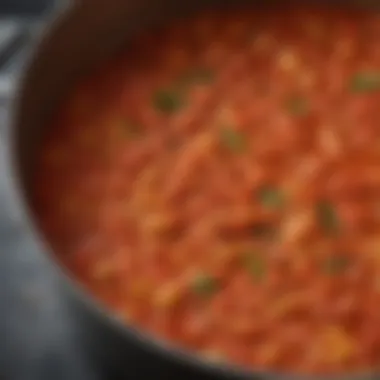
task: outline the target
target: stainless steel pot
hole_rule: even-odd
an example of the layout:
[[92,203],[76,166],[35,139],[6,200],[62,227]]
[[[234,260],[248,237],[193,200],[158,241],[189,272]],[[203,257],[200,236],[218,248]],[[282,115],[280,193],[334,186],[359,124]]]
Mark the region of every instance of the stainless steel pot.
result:
[[[34,211],[30,205],[31,175],[33,171],[35,154],[51,112],[69,89],[76,78],[116,50],[139,30],[153,24],[164,22],[169,18],[206,7],[234,6],[238,3],[253,3],[257,6],[266,5],[284,5],[288,1],[200,0],[187,1],[163,0],[88,0],[69,5],[46,30],[41,39],[25,72],[14,108],[14,116],[10,131],[11,157],[13,176],[13,187],[27,225],[32,229],[35,241],[53,265],[62,285],[62,292],[80,326],[90,355],[117,374],[125,374],[125,378],[144,378],[144,376],[174,376],[187,378],[270,379],[296,379],[292,375],[269,373],[252,373],[240,368],[211,364],[188,352],[184,352],[170,344],[156,341],[143,332],[121,323],[87,294],[77,282],[57,264],[41,234],[35,226]],[[345,0],[323,1],[314,1],[320,3],[324,2],[337,4],[341,6],[380,7],[378,0]],[[348,377],[354,379],[376,379],[380,376],[360,374]]]

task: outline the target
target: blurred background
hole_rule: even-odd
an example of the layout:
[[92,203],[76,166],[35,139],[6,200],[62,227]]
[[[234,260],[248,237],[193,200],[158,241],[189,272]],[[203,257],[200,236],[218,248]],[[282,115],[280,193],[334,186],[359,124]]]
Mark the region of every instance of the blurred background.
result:
[[53,0],[0,0],[0,12],[11,13],[13,12],[18,13],[28,13],[39,12],[43,11],[45,7],[49,5]]
[[0,7],[1,11],[6,13],[13,12],[20,12],[24,13],[35,12],[40,12],[48,5],[53,1],[51,0],[0,0]]
[[30,44],[30,40],[36,25],[44,22],[51,10],[58,2],[54,0],[0,0],[0,93],[1,101],[4,102],[4,97],[8,96],[8,92],[11,91],[10,85],[19,69],[22,60],[23,54]]
[[28,235],[23,226],[22,219],[12,207],[12,195],[8,182],[9,175],[6,151],[8,147],[7,140],[9,114],[12,100],[17,94],[17,81],[38,32],[54,11],[55,6],[64,5],[64,1],[46,0],[0,0],[0,380],[81,380],[94,379],[100,372],[88,364],[81,352],[78,338],[57,292],[54,276],[50,274],[50,269],[42,256],[31,247],[28,241]]

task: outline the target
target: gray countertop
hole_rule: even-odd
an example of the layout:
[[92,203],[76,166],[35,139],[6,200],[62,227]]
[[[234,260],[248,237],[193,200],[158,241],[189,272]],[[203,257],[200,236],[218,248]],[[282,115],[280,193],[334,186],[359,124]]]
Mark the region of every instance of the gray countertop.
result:
[[[80,351],[74,325],[71,321],[69,314],[61,300],[54,273],[34,242],[24,222],[10,185],[10,174],[7,159],[6,137],[8,117],[8,105],[12,97],[25,50],[19,47],[30,45],[27,39],[31,37],[28,31],[31,23],[8,17],[0,19],[0,182],[0,379],[10,380],[77,379],[92,379],[90,371],[86,366]],[[13,5],[21,5],[19,1],[12,0]]]
[[[90,380],[95,379],[95,370],[87,363],[81,350],[81,343],[76,330],[76,326],[64,304],[57,284],[56,275],[34,240],[26,225],[11,185],[11,174],[7,157],[7,128],[9,116],[9,105],[14,95],[19,74],[24,64],[33,34],[42,25],[38,18],[22,18],[18,17],[0,17],[0,380]],[[20,4],[19,0],[11,0],[13,5]]]
[[[6,152],[7,147],[3,138],[0,142],[0,325],[0,378],[7,380],[62,380],[80,380],[94,379],[95,375],[86,363],[80,350],[74,323],[72,322],[59,293],[54,272],[45,258],[41,253],[24,223],[22,214],[19,209],[10,185],[10,175]],[[7,108],[0,108],[2,126],[6,124],[7,117],[4,113]]]

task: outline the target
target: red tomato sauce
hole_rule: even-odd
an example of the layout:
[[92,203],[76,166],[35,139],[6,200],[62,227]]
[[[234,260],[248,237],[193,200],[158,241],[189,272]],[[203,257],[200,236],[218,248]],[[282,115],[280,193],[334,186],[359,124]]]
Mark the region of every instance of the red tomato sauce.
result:
[[380,14],[312,9],[271,10],[204,13],[137,36],[125,51],[83,79],[63,104],[52,123],[40,153],[35,178],[34,204],[43,230],[62,263],[99,299],[125,321],[215,360],[251,368],[308,373],[344,373],[375,368],[380,360]]

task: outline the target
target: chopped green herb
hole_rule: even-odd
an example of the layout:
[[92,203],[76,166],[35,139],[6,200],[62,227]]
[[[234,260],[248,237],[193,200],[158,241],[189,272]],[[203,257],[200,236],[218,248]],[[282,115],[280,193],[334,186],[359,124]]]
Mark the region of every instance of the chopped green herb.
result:
[[353,92],[360,92],[358,93],[367,92],[371,92],[380,91],[380,72],[360,72],[355,74],[352,78],[350,83],[350,87]]
[[218,287],[216,282],[215,279],[210,276],[202,273],[197,275],[194,279],[192,286],[194,292],[199,295],[204,296],[210,296],[214,294]]
[[317,204],[316,208],[316,212],[317,218],[319,223],[322,228],[327,234],[332,235],[336,234],[339,230],[339,220],[333,206],[329,203],[325,201],[322,201]]
[[270,187],[263,187],[259,192],[259,197],[260,201],[264,207],[268,209],[275,210],[280,208],[283,206],[284,200],[282,195],[280,191],[274,188]]
[[153,103],[156,108],[161,112],[170,114],[180,109],[183,105],[183,99],[181,95],[178,91],[172,90],[158,90],[154,95],[153,99]]
[[332,275],[337,274],[339,274],[345,271],[349,265],[349,261],[347,257],[340,255],[338,256],[332,256],[326,259],[324,263],[323,264],[323,268],[326,274]]
[[196,68],[184,74],[180,79],[180,83],[185,85],[195,83],[207,84],[213,81],[214,79],[214,74],[212,70],[205,68]]
[[243,135],[239,132],[233,129],[229,128],[222,128],[220,132],[220,136],[222,144],[226,147],[232,151],[236,153],[239,153],[245,150],[246,146],[246,141]]
[[306,99],[302,97],[298,96],[295,96],[291,98],[286,102],[286,107],[287,111],[291,114],[299,117],[306,116],[309,112],[309,105]]
[[255,280],[262,280],[266,273],[266,266],[264,261],[260,256],[255,253],[249,253],[245,255],[244,260],[244,264],[249,273],[250,273]]

